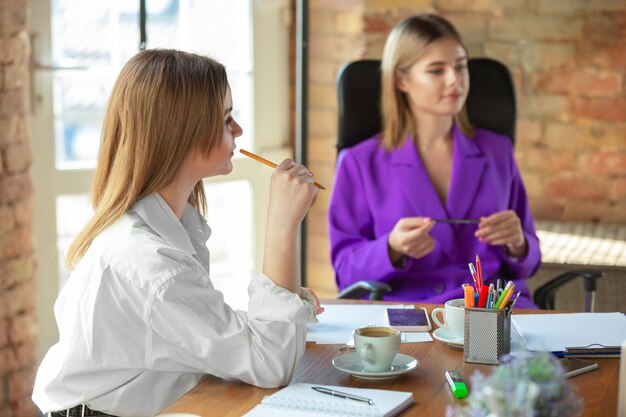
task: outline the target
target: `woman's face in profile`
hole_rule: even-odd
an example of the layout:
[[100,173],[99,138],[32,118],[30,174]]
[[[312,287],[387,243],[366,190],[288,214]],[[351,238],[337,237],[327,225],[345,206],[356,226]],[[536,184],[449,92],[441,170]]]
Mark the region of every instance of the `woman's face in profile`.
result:
[[200,151],[190,153],[191,166],[197,180],[218,175],[227,175],[232,171],[233,167],[231,159],[234,155],[234,151],[236,147],[235,139],[242,135],[243,131],[241,127],[232,116],[233,104],[230,87],[228,87],[224,100],[223,118],[218,122],[224,124],[224,131],[219,145],[213,148],[208,156]]
[[403,74],[398,75],[396,84],[399,90],[406,93],[411,110],[415,114],[426,113],[438,116],[453,116],[461,110],[469,92],[469,78],[467,66],[467,55],[463,46],[453,39],[443,39],[428,46],[423,52],[420,58]]

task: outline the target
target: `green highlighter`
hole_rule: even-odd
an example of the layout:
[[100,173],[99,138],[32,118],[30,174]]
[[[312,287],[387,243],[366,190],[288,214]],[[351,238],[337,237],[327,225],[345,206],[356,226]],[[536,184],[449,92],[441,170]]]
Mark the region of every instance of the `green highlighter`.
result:
[[459,399],[466,398],[469,392],[467,386],[463,380],[459,372],[455,371],[446,371],[445,373],[446,379],[454,396]]

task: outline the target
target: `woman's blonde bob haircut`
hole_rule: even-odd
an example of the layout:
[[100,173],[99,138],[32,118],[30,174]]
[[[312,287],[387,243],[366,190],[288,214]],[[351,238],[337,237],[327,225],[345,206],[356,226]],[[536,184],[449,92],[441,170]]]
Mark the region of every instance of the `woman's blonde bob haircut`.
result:
[[[223,65],[209,58],[176,50],[145,50],[132,57],[122,69],[113,88],[104,118],[100,148],[91,197],[94,210],[94,215],[70,246],[66,260],[68,267],[72,270],[85,253],[96,236],[119,219],[142,197],[158,191],[171,182],[189,153],[197,150],[208,154],[221,143],[223,134],[224,100],[228,87],[227,75]],[[205,214],[206,201],[202,182],[198,182],[189,198],[189,203]]]
[[[452,39],[456,41],[467,51],[460,35],[451,23],[440,16],[429,14],[421,14],[406,18],[395,26],[390,33],[385,43],[381,67],[381,111],[383,122],[382,145],[385,149],[390,150],[397,148],[403,143],[408,134],[413,132],[418,127],[412,126],[413,121],[406,94],[398,89],[396,83],[396,76],[400,74],[406,74],[409,69],[420,57],[425,49],[436,42],[445,39]],[[464,104],[463,109],[455,116],[456,123],[466,135],[473,137],[474,131],[468,120]]]

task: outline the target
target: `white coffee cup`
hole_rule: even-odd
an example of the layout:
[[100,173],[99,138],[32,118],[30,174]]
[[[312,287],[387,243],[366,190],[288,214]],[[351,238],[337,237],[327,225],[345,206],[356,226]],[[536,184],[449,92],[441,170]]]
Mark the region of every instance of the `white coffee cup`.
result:
[[[432,310],[431,316],[433,320],[439,327],[443,328],[453,336],[463,340],[464,336],[464,318],[465,314],[464,307],[464,299],[453,299],[448,301],[444,304],[444,308],[436,308]],[[442,316],[442,321],[437,317],[440,312]]]
[[394,359],[398,352],[401,339],[401,332],[391,327],[373,326],[357,328],[354,333],[354,338],[355,348],[361,358],[363,367],[366,371],[375,372],[384,372],[390,370]]

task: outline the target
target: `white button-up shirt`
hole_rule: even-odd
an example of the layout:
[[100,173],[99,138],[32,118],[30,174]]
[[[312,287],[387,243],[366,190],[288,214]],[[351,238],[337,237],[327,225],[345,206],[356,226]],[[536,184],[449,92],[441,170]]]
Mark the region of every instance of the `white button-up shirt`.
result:
[[278,286],[264,275],[257,276],[250,282],[248,312],[234,311],[224,302],[223,295],[214,288],[209,278],[209,252],[206,245],[211,230],[196,209],[188,205],[180,221],[157,193],[142,199],[118,221],[96,237],[61,291],[54,309],[61,339],[47,353],[38,371],[32,398],[43,412],[65,409],[83,403],[93,409],[120,416],[152,416],[165,408],[196,385],[205,374],[242,381],[262,387],[272,387],[287,384],[304,352],[307,323],[316,321],[310,294],[304,288],[299,296]]

